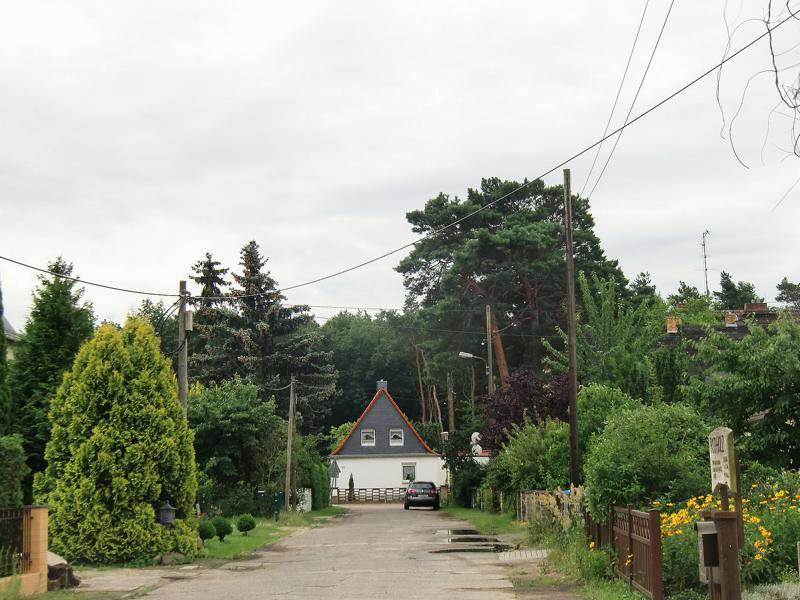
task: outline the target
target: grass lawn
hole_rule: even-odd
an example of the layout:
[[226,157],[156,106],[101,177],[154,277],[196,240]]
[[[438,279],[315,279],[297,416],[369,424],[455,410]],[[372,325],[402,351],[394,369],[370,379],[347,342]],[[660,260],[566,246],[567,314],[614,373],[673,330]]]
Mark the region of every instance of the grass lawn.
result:
[[481,533],[492,535],[506,533],[521,533],[525,532],[525,526],[521,523],[515,521],[508,514],[502,513],[494,513],[484,512],[479,510],[453,506],[448,506],[441,509],[454,517],[468,521]]
[[336,506],[330,506],[323,509],[306,513],[281,513],[278,522],[273,519],[261,518],[256,518],[256,528],[245,535],[237,531],[235,527],[235,519],[231,519],[235,532],[226,536],[222,542],[215,538],[206,541],[204,547],[204,558],[209,559],[223,560],[238,559],[264,546],[275,542],[289,535],[300,528],[318,525],[325,518],[344,513],[346,509]]

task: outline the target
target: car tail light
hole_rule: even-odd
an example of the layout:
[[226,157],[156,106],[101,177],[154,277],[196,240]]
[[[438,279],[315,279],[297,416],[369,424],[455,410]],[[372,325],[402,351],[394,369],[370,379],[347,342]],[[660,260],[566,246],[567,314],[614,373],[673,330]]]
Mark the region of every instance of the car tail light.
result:
[[413,489],[408,489],[410,490],[407,490],[406,494],[410,496],[415,496],[417,495],[417,491]]

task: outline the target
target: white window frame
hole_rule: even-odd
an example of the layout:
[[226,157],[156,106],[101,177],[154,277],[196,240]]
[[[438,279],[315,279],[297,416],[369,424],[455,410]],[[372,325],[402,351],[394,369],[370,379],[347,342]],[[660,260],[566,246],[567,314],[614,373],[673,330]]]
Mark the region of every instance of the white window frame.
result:
[[[400,447],[404,446],[404,430],[400,428],[394,429],[389,429],[389,446]],[[399,432],[400,437],[399,441],[394,441],[392,438],[393,434],[398,434]]]
[[411,480],[407,478],[405,473],[407,466],[413,469],[414,476],[414,480],[416,480],[416,462],[403,462],[401,466],[401,472],[403,479],[401,480],[410,482]]
[[[360,434],[361,438],[361,446],[368,447],[374,447],[376,443],[375,429],[370,428],[368,429],[362,429]],[[365,434],[371,431],[372,437],[371,441],[365,441]]]

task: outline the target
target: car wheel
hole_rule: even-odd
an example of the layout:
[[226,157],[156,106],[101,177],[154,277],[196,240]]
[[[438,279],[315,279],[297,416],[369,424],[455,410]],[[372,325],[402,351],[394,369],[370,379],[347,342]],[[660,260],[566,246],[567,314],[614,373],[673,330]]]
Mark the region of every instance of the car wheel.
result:
[[409,510],[409,505],[406,503],[404,503],[404,508],[405,510]]

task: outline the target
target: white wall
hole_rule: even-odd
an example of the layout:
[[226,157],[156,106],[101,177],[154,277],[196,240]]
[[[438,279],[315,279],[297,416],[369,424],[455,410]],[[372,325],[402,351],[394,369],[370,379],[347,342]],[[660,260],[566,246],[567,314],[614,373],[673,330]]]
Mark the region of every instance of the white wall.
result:
[[402,464],[416,463],[416,481],[433,481],[438,487],[447,483],[447,471],[441,457],[429,455],[425,456],[404,456],[378,457],[335,456],[340,472],[337,482],[338,488],[343,489],[348,487],[349,477],[353,475],[355,488],[397,488],[406,486],[410,482],[402,480]]

